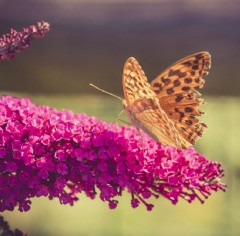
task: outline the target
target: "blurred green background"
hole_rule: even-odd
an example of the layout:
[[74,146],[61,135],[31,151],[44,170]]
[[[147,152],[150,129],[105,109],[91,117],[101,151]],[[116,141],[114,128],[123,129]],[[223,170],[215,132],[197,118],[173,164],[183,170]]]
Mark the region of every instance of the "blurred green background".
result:
[[212,55],[212,67],[206,79],[206,84],[202,92],[207,104],[201,108],[207,113],[202,119],[209,127],[202,139],[197,142],[196,149],[210,160],[223,162],[226,177],[222,180],[228,184],[227,192],[213,193],[203,205],[197,202],[190,205],[181,200],[175,207],[163,198],[154,201],[155,207],[152,212],[147,212],[143,205],[136,209],[130,208],[130,197],[127,192],[119,199],[120,203],[117,209],[109,210],[107,204],[97,199],[91,200],[80,194],[80,201],[72,207],[60,205],[58,201],[50,201],[44,198],[34,199],[31,210],[27,213],[9,212],[2,213],[12,227],[16,227],[34,236],[73,235],[138,235],[142,236],[147,235],[226,236],[240,236],[240,149],[239,145],[240,131],[240,81],[239,77],[240,51],[240,1],[214,0],[183,0],[161,0],[157,1],[137,0],[128,1],[100,0],[81,1],[73,0],[30,0],[14,1],[0,0],[1,15],[0,22],[0,34],[7,33],[10,28],[20,29],[42,19],[51,23],[51,31],[41,40],[36,41],[23,53],[18,55],[13,62],[4,61],[0,63],[1,84],[1,94],[9,94],[29,97],[38,104],[43,104],[62,109],[70,109],[76,112],[83,112],[108,121],[113,121],[122,108],[119,101],[104,95],[88,86],[90,82],[118,95],[122,96],[121,78],[123,63],[130,55],[138,58],[150,81],[166,67],[182,57],[203,50],[209,51]]

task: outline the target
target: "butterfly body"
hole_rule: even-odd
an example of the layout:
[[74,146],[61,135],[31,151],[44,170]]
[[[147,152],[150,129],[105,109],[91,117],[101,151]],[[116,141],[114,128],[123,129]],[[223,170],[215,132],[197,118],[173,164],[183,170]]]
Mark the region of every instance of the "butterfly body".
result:
[[154,139],[164,145],[168,145],[175,146],[179,148],[184,148],[192,146],[206,128],[206,125],[198,122],[197,116],[204,114],[198,110],[198,106],[203,103],[203,99],[199,98],[200,94],[196,89],[203,87],[204,81],[201,76],[206,75],[211,63],[210,58],[210,54],[206,52],[201,52],[189,56],[180,60],[165,70],[150,83],[148,82],[144,72],[135,58],[131,57],[125,62],[123,73],[123,85],[124,95],[126,100],[123,100],[123,106],[126,113],[132,124],[137,128],[142,130]]

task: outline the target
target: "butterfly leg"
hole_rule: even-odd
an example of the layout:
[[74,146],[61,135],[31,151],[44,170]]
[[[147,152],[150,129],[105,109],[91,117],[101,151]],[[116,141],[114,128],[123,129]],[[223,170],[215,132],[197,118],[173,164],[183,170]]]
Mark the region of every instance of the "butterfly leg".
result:
[[115,119],[117,119],[123,114],[124,110],[121,110],[121,111],[117,116]]
[[133,125],[131,123],[119,118],[117,119],[115,119],[116,124],[119,120],[120,121],[125,124],[129,125]]
[[123,120],[120,118],[119,118],[122,114],[124,110],[122,110],[117,116],[114,120],[115,121],[111,123],[109,127],[109,130],[113,125],[114,127],[114,124],[118,126],[118,121],[120,121],[125,124],[130,125],[131,125],[131,123]]
[[131,123],[123,120],[119,118],[122,114],[123,114],[124,110],[121,110],[121,111],[114,120],[114,122],[118,124],[117,122],[120,121],[125,124],[131,125]]
[[145,159],[145,152],[144,154],[145,147],[144,142],[144,138],[140,129],[138,128],[137,127],[138,132],[141,137],[142,145],[142,150],[144,161]]

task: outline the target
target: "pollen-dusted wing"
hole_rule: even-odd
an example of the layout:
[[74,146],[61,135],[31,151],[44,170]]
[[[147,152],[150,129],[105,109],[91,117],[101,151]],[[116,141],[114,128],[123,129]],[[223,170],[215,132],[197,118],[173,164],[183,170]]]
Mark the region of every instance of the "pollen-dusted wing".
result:
[[194,116],[203,114],[198,109],[199,104],[204,101],[199,98],[199,94],[196,89],[201,88],[204,83],[202,76],[206,74],[206,70],[210,68],[210,55],[206,52],[201,52],[192,55],[181,60],[169,67],[154,80],[149,84],[143,70],[135,58],[131,57],[125,63],[123,71],[123,87],[125,99],[123,103],[124,108],[132,124],[146,133],[156,140],[165,145],[175,146],[179,148],[185,148],[193,145],[206,127],[206,125],[198,122],[198,119]]

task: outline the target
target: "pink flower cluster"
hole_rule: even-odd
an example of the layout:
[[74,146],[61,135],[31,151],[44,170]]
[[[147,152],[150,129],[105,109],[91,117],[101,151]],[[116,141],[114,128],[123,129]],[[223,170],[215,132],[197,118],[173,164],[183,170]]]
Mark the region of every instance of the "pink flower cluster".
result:
[[116,197],[121,196],[123,191],[127,190],[132,196],[131,204],[134,209],[142,202],[150,211],[154,205],[147,203],[147,199],[161,195],[168,199],[175,205],[181,197],[191,203],[195,199],[202,201],[210,195],[212,191],[225,190],[226,185],[219,181],[223,174],[223,170],[220,163],[209,161],[192,148],[185,150],[179,150],[173,147],[165,147],[144,134],[140,135],[136,129],[123,126],[118,127],[114,124],[110,124],[84,114],[76,114],[68,110],[58,110],[45,106],[37,106],[27,98],[17,98],[3,95],[0,99],[0,211],[12,210],[17,206],[20,211],[29,211],[32,198],[37,197],[59,198],[60,203],[73,205],[78,199],[77,195],[82,192],[92,199],[99,194],[101,200],[108,202],[110,208],[114,209],[118,203]]
[[41,21],[43,22],[37,22],[37,25],[32,25],[27,28],[23,28],[22,32],[17,32],[16,30],[12,29],[11,28],[10,33],[3,35],[0,39],[0,61],[6,59],[11,60],[15,57],[16,53],[22,52],[25,49],[29,46],[31,42],[35,40],[37,38],[42,38],[46,32],[48,32],[50,28],[50,26],[47,22]]

